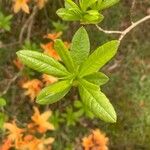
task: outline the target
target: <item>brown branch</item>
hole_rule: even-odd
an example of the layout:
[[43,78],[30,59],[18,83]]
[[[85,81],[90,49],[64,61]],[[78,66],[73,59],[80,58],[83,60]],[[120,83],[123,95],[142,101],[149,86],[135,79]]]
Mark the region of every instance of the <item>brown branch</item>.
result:
[[33,12],[32,13],[26,21],[23,26],[20,33],[19,37],[19,41],[21,44],[23,40],[23,36],[27,28],[29,27],[28,32],[28,37],[27,38],[31,37],[30,36],[30,34],[32,26],[32,22],[36,14],[38,9],[36,5],[33,9]]
[[6,94],[10,88],[10,86],[11,86],[13,82],[15,82],[17,78],[21,75],[22,71],[21,69],[12,79],[10,79],[4,91],[0,93],[0,97]]
[[122,31],[113,31],[105,30],[100,27],[97,25],[95,26],[99,29],[98,30],[107,34],[120,34],[119,41],[121,42],[124,37],[133,29],[140,24],[150,19],[150,15],[148,15],[144,17],[136,22],[132,23],[133,24],[124,30]]
[[105,30],[100,27],[101,26],[96,25],[96,26],[98,29],[98,30],[107,34],[122,34],[122,31],[115,31]]
[[138,21],[134,23],[133,22],[131,26],[130,26],[122,32],[119,38],[119,41],[121,41],[126,35],[127,34],[133,29],[140,24],[150,19],[150,15],[144,17]]
[[6,44],[1,44],[0,42],[0,48],[4,48],[9,47],[16,45],[20,44],[19,43],[19,41],[17,41],[12,43]]

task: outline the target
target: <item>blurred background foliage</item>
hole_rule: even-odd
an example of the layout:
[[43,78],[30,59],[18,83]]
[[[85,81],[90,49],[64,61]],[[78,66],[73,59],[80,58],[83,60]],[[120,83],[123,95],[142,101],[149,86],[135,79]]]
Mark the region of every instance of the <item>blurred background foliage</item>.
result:
[[[103,89],[110,99],[116,110],[118,115],[118,120],[116,124],[107,124],[97,119],[93,119],[93,115],[88,112],[81,103],[78,102],[78,97],[77,92],[73,89],[71,93],[66,96],[67,101],[59,102],[47,107],[52,109],[53,113],[51,120],[56,127],[56,131],[52,133],[55,138],[55,141],[53,145],[53,150],[70,150],[75,149],[80,150],[81,145],[80,141],[81,137],[91,129],[95,128],[99,128],[105,132],[109,138],[110,144],[109,146],[111,150],[150,150],[150,77],[150,20],[142,24],[129,33],[122,42],[117,55],[103,70],[110,78],[109,83],[104,86]],[[63,0],[49,0],[43,9],[38,11],[35,16],[30,36],[27,40],[27,31],[25,31],[21,41],[19,39],[20,33],[23,27],[30,15],[21,12],[15,15],[12,10],[12,2],[9,0],[0,0],[0,94],[4,90],[10,80],[16,75],[18,71],[13,64],[13,61],[16,57],[15,51],[22,49],[29,49],[41,51],[40,44],[46,41],[42,37],[48,33],[63,31],[63,40],[71,41],[72,36],[79,26],[79,23],[70,23],[62,22],[55,13],[57,9],[63,6]],[[136,0],[133,8],[131,10],[132,4],[132,0],[123,0],[118,4],[104,12],[105,18],[101,25],[105,29],[116,30],[120,30],[124,29],[130,25],[132,21],[135,21],[150,13],[150,0]],[[2,96],[7,102],[6,106],[0,106],[1,111],[5,113],[5,116],[1,113],[0,114],[4,120],[17,118],[21,122],[28,121],[32,111],[31,109],[33,104],[29,102],[27,97],[23,95],[23,90],[17,84],[16,80],[10,87],[7,93]],[[107,35],[101,32],[99,32],[95,26],[90,25],[86,27],[90,36],[91,44],[93,49],[99,45],[111,39],[116,39],[117,35]],[[22,74],[28,74],[30,79],[37,78],[41,75],[29,68],[25,68]],[[42,106],[38,106],[43,110],[46,108]],[[32,10],[33,6],[31,4],[30,9]],[[4,121],[1,118],[0,123]],[[4,134],[2,130],[0,134]]]

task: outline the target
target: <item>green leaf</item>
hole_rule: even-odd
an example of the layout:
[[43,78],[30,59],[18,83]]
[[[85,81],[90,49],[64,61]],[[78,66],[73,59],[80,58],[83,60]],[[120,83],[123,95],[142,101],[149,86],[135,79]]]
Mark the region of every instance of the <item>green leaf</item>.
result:
[[121,0],[103,0],[99,8],[99,10],[102,10],[110,7],[114,5],[120,1]]
[[99,86],[103,85],[108,82],[109,78],[103,73],[101,72],[98,72],[91,74],[84,77],[84,79],[85,79],[90,82]]
[[96,49],[82,65],[81,64],[79,75],[80,77],[84,77],[85,76],[93,73],[96,72],[108,62],[116,53],[119,45],[119,41],[115,40],[108,42],[101,46]]
[[97,0],[97,2],[92,5],[91,8],[94,10],[99,10],[100,6],[101,6],[102,0]]
[[56,130],[60,127],[60,124],[64,122],[64,120],[61,116],[61,111],[60,113],[57,109],[54,113],[54,110],[53,113],[49,120],[51,124],[52,123],[53,124]]
[[79,21],[81,19],[82,15],[81,11],[79,10],[81,9],[73,8],[68,9],[64,8],[61,8],[56,11],[58,12],[56,12],[59,17],[66,21]]
[[83,24],[97,24],[103,20],[104,18],[105,17],[96,10],[89,10],[88,12],[87,10],[83,17],[81,21]]
[[6,106],[6,100],[4,98],[0,97],[0,107]]
[[79,118],[82,116],[82,112],[74,112],[72,107],[67,107],[66,109],[66,113],[63,113],[62,115],[65,119],[65,121],[68,127],[69,126],[74,126],[77,122],[78,120],[79,122]]
[[80,6],[83,11],[86,11],[90,6],[94,4],[97,0],[79,0]]
[[60,32],[64,31],[68,29],[68,25],[63,22],[59,20],[59,21],[54,22],[56,21],[52,21],[52,24],[55,29],[53,29],[57,32]]
[[67,68],[70,72],[73,72],[75,68],[74,63],[70,54],[70,51],[67,49],[62,41],[63,40],[59,40],[59,39],[55,41],[55,43],[54,47],[57,52],[61,58],[63,62]]
[[94,115],[103,120],[107,122],[111,122],[112,123],[116,122],[116,115],[115,111],[113,107],[106,96],[100,91],[98,86],[95,85],[88,82],[88,81],[81,79],[83,80],[80,80],[79,90],[81,98],[83,102],[90,110],[91,111],[92,111]]
[[63,81],[57,82],[48,86],[41,91],[37,97],[37,101],[36,101],[37,103],[42,105],[55,103],[56,102],[60,100],[62,98],[67,94],[71,87],[71,82],[70,80],[67,80]]
[[84,27],[81,27],[75,34],[72,40],[71,51],[71,55],[75,64],[78,65],[79,65],[84,62],[87,58],[89,54],[90,50],[90,45],[89,38],[87,32]]
[[26,50],[22,50],[17,52],[18,57],[22,60],[22,62],[28,66],[29,67],[40,72],[45,73],[51,75],[53,75],[57,77],[62,77],[70,75],[70,74],[62,64],[61,64],[57,61],[51,57],[45,54],[33,51]]
[[11,15],[6,16],[2,13],[0,11],[0,30],[1,28],[7,31],[10,31],[11,20],[13,16]]
[[85,114],[85,116],[90,118],[93,119],[94,117],[94,115],[90,110],[82,101],[76,100],[74,103],[74,107],[80,109],[78,111],[82,113],[83,114]]
[[79,9],[78,5],[71,0],[65,0],[65,8],[68,8],[66,9],[70,8],[74,8]]
[[3,127],[4,121],[5,123],[5,118],[6,118],[4,113],[1,113],[0,111],[0,129],[4,128]]

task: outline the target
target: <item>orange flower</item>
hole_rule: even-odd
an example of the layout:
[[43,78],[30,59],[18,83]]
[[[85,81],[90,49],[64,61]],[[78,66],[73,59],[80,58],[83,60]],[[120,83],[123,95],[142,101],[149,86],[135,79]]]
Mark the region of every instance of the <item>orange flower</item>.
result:
[[42,76],[43,82],[47,85],[51,84],[58,81],[58,79],[57,78],[50,75],[44,74]]
[[47,1],[48,0],[35,0],[39,9],[42,9],[45,5]]
[[14,123],[6,123],[4,124],[4,128],[8,130],[9,131],[8,134],[7,139],[11,141],[15,146],[17,149],[18,147],[18,143],[20,142],[23,135],[24,129],[18,128],[14,121],[12,122]]
[[23,141],[22,141],[17,145],[19,145],[18,148],[20,150],[38,150],[37,147],[40,142],[41,141],[34,136],[30,135],[26,135],[23,139]]
[[28,0],[15,0],[14,3],[15,1],[13,8],[15,13],[17,13],[21,10],[22,10],[26,13],[29,13],[29,6],[27,4]]
[[29,127],[30,127],[34,129],[35,129],[36,126],[39,133],[44,133],[48,130],[54,130],[54,127],[48,120],[51,115],[51,111],[47,111],[41,114],[40,113],[37,107],[33,107],[34,111],[34,113],[32,117],[31,118],[33,122],[34,123],[29,124],[28,128]]
[[37,79],[32,79],[34,80],[30,80],[24,83],[23,83],[22,87],[28,90],[25,92],[25,95],[27,95],[31,98],[32,102],[41,90],[42,86],[42,82],[41,81]]
[[53,42],[50,42],[46,44],[41,44],[41,46],[44,51],[44,53],[45,53],[54,58],[57,60],[60,60],[60,58],[57,52],[55,51]]
[[51,145],[54,141],[54,138],[50,137],[46,139],[44,138],[40,139],[38,146],[38,150],[51,150]]
[[54,139],[55,138],[51,138],[51,137],[46,139],[44,138],[39,139],[35,137],[34,137],[31,135],[27,135],[24,139],[23,143],[22,144],[19,149],[20,150],[47,150],[46,146],[47,146],[53,143]]
[[91,135],[87,136],[89,137],[85,137],[81,140],[83,141],[82,144],[84,148],[84,150],[108,150],[107,143],[108,145],[108,139],[103,132],[102,134],[101,131],[98,129],[94,130],[93,130]]
[[10,150],[10,149],[12,146],[12,141],[8,139],[6,139],[3,144],[0,148],[0,150]]
[[9,130],[8,139],[12,141],[16,141],[15,140],[20,138],[22,135],[22,133],[25,131],[22,129],[17,127],[16,123],[13,121],[13,123],[5,123],[4,126],[5,129]]
[[50,33],[43,37],[46,38],[47,38],[53,41],[54,41],[62,35],[62,32],[57,32],[59,33]]
[[13,59],[13,63],[20,71],[22,69],[24,65],[23,65],[19,59],[18,58],[14,60]]

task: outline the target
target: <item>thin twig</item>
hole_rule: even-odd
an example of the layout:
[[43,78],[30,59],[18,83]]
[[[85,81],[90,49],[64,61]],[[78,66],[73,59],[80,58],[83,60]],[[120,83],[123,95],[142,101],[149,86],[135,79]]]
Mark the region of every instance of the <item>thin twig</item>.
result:
[[122,31],[115,31],[105,30],[100,27],[101,26],[96,25],[96,26],[98,29],[99,30],[107,34],[122,34]]
[[144,17],[138,21],[134,23],[132,23],[132,25],[128,27],[128,28],[124,30],[119,38],[119,41],[121,41],[126,35],[127,34],[133,29],[140,24],[150,19],[150,15]]
[[[19,36],[19,41],[21,44],[23,40],[23,36],[25,31],[28,27],[28,26],[31,28],[32,28],[32,24],[29,26],[30,23],[30,21],[31,23],[34,18],[36,14],[38,9],[36,5],[33,9],[33,11],[29,18],[27,19],[22,28]],[[27,35],[30,36],[30,33]],[[28,31],[31,32],[31,30]]]
[[0,97],[6,94],[8,91],[12,83],[16,81],[17,78],[21,75],[22,71],[21,69],[12,79],[10,79],[4,91],[0,93]]
[[133,29],[140,24],[150,19],[150,15],[148,15],[144,17],[136,22],[132,23],[133,24],[124,30],[122,31],[113,31],[105,30],[100,27],[97,25],[96,26],[99,30],[100,31],[101,31],[107,34],[120,34],[119,41],[121,41],[126,35],[127,34]]
[[20,44],[19,43],[19,41],[17,41],[12,43],[6,44],[1,44],[0,42],[0,48],[4,48],[9,47],[16,45]]

